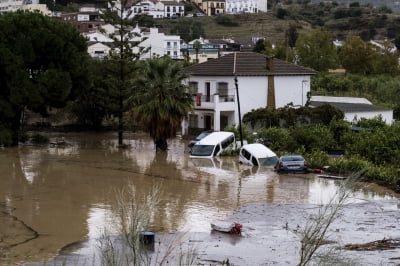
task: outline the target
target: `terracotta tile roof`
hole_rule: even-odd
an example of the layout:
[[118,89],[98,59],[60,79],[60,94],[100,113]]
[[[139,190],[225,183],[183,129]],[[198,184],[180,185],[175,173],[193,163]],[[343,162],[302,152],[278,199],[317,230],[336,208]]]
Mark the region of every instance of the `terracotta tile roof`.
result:
[[262,54],[251,52],[235,52],[203,63],[190,66],[185,68],[184,72],[190,75],[195,76],[255,76],[282,75],[305,75],[316,74],[315,70],[287,62],[279,59],[273,58],[273,68],[269,70],[267,68],[267,60],[268,56]]

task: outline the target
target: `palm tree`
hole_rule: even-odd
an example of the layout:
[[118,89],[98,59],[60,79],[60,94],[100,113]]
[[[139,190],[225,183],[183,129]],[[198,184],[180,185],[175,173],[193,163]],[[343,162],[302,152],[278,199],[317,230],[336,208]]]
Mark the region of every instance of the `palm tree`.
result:
[[175,137],[178,130],[180,129],[182,121],[193,107],[193,97],[188,93],[187,88],[182,82],[187,76],[182,72],[182,68],[180,64],[174,61],[169,57],[165,57],[146,60],[141,67],[140,73],[136,81],[135,106],[133,110],[137,121],[147,130],[154,141],[157,149],[166,150],[168,149],[167,139]]

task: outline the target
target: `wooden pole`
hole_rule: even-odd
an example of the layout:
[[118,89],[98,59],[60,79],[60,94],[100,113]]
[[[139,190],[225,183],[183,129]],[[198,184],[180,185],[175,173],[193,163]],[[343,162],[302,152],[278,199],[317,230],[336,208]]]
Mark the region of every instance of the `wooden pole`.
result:
[[241,148],[243,146],[243,142],[242,129],[241,117],[240,104],[239,96],[238,83],[237,77],[236,75],[234,79],[235,81],[236,92],[237,98],[238,108],[239,124],[239,131],[241,144]]

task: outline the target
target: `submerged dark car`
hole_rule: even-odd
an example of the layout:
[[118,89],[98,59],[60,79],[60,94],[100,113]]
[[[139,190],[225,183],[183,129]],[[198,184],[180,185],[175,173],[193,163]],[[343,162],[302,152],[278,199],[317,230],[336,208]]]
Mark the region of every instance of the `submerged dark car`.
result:
[[212,130],[206,130],[208,131],[204,131],[200,133],[197,137],[189,142],[188,147],[191,148],[193,147],[195,143],[196,143],[214,131]]
[[275,167],[275,169],[279,172],[284,172],[301,173],[305,173],[309,172],[308,165],[306,161],[303,156],[299,155],[286,155],[280,157]]

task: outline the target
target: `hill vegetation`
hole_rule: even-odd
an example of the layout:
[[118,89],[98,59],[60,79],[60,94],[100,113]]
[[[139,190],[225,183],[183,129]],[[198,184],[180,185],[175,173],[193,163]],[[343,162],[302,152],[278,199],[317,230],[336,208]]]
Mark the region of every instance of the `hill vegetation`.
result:
[[204,31],[204,38],[249,38],[255,36],[262,36],[274,41],[274,43],[281,43],[286,40],[285,35],[291,24],[295,25],[299,33],[306,32],[315,27],[320,27],[333,33],[336,39],[343,40],[349,36],[360,36],[363,40],[380,39],[388,38],[393,39],[400,30],[400,15],[394,13],[388,8],[384,6],[379,8],[375,8],[370,5],[362,5],[357,2],[349,4],[342,4],[335,2],[328,2],[297,4],[295,1],[284,1],[280,3],[273,3],[268,13],[248,14],[223,15],[211,17],[205,17],[181,18],[172,20],[166,19],[157,20],[154,24],[158,24],[168,32],[182,24],[189,23],[194,20],[202,24]]

